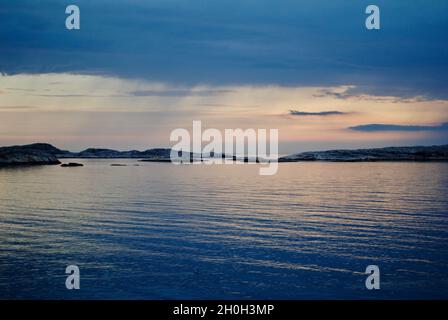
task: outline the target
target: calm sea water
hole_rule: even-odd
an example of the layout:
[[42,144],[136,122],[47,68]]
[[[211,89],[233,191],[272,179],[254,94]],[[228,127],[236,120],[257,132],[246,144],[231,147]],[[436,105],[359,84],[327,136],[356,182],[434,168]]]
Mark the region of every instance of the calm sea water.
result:
[[[83,160],[84,168],[63,168],[56,166],[0,169],[0,298],[29,298],[216,299],[303,299],[448,298],[448,163],[281,163],[276,176],[259,176],[257,165],[210,166],[200,165],[175,166],[165,163],[141,163],[131,160]],[[371,264],[379,265],[381,272],[381,290],[370,291],[365,288],[365,267]],[[65,289],[65,267],[71,264],[79,266],[81,273],[81,290]],[[129,164],[125,167],[111,167],[116,162]]]

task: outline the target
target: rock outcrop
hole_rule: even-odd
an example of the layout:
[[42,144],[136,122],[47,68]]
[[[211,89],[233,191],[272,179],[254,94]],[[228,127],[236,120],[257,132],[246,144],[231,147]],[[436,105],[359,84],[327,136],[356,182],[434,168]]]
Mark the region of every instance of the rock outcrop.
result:
[[64,153],[65,151],[60,150],[48,144],[43,144],[34,144],[22,146],[0,147],[0,166],[23,165],[42,165],[61,164],[56,155]]
[[[58,164],[62,163],[57,159],[72,158],[70,159],[93,158],[112,159],[137,158],[143,161],[170,162],[170,157],[171,149],[156,148],[143,151],[131,150],[133,151],[119,151],[108,149],[98,149],[90,148],[78,153],[61,150],[49,144],[40,143],[29,145],[5,147],[0,147],[0,166],[17,165],[43,165]],[[299,153],[279,158],[278,162],[321,161],[337,161],[344,162],[367,161],[448,161],[448,145],[435,146],[399,147],[392,147],[369,149],[345,150],[336,150]],[[209,159],[209,155],[192,154],[188,153],[190,161],[194,159],[205,160]],[[76,162],[63,165],[64,167],[79,166]],[[257,158],[255,162],[264,162],[264,159]],[[248,162],[249,158],[242,158],[241,161]],[[232,158],[222,154],[222,158]],[[238,159],[234,156],[234,160]]]
[[305,152],[284,157],[279,158],[279,162],[317,161],[339,161],[343,162],[358,161],[448,161],[448,145],[444,145],[440,146],[428,146],[406,147],[392,147],[369,149],[345,150],[336,150],[312,152]]
[[118,151],[110,149],[89,148],[85,150],[78,153],[68,152],[58,155],[60,159],[61,158],[77,158],[90,159],[94,158],[105,159],[123,159],[127,158],[150,159],[170,159],[170,155],[171,149],[165,149],[161,148],[151,149],[144,151],[133,150],[129,151]]
[[60,166],[62,167],[81,167],[85,165],[78,163],[71,162],[69,163],[65,163]]

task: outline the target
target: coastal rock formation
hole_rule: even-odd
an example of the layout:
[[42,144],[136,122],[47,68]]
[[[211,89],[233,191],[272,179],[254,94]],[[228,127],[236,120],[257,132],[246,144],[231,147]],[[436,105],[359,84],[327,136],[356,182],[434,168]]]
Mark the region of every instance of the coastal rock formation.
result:
[[85,150],[78,153],[69,152],[58,154],[59,158],[83,158],[87,159],[94,158],[110,159],[129,158],[155,159],[168,159],[169,161],[171,149],[163,149],[161,148],[151,149],[144,151],[133,150],[129,151],[119,151],[108,149],[89,148]]
[[279,162],[317,161],[340,161],[344,162],[357,161],[448,161],[448,145],[444,145],[440,146],[428,146],[406,147],[392,147],[369,149],[345,150],[336,150],[312,152],[305,152],[284,157],[279,158]]
[[15,165],[40,165],[61,164],[57,157],[56,154],[64,153],[64,151],[58,149],[48,144],[32,144],[30,145],[21,146],[1,147],[0,150],[0,166]]
[[37,143],[23,146],[0,147],[0,166],[9,165],[21,165],[44,164],[58,164],[62,163],[57,159],[87,159],[94,158],[103,159],[134,158],[157,161],[169,161],[170,157],[171,149],[157,148],[144,151],[130,150],[132,151],[119,151],[107,149],[90,148],[80,152],[72,152],[59,149],[49,144],[43,143]]
[[71,163],[65,163],[60,166],[62,167],[80,167],[84,166],[83,164],[70,162]]
[[[90,148],[78,153],[61,150],[49,144],[40,143],[29,145],[5,147],[0,147],[0,166],[15,165],[37,165],[58,164],[62,163],[57,159],[67,159],[96,158],[111,159],[138,158],[142,161],[171,162],[170,157],[171,149],[167,149],[159,148],[142,151],[133,150],[129,151],[119,151],[108,149],[98,149]],[[320,151],[299,153],[279,158],[278,162],[319,161],[339,161],[343,162],[368,161],[448,161],[448,145],[435,146],[399,147],[392,147],[369,149]],[[200,161],[209,159],[209,155],[204,155],[188,153],[190,160],[197,159]],[[66,167],[81,166],[81,164],[71,163],[62,165]],[[222,158],[238,160],[237,157],[229,157],[223,154]],[[268,161],[257,157],[256,162],[263,162]],[[249,158],[241,158],[240,161],[249,162]],[[116,163],[112,166],[118,166]]]

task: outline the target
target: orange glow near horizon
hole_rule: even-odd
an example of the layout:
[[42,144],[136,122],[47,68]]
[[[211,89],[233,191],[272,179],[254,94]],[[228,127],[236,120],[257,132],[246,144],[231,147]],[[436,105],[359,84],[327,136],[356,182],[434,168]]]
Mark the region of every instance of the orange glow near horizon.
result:
[[[35,142],[50,142],[67,149],[81,149],[89,146],[144,149],[148,147],[169,146],[169,132],[176,128],[190,128],[193,120],[201,120],[205,126],[219,129],[230,128],[278,128],[280,133],[280,144],[287,143],[291,145],[305,143],[319,147],[346,145],[356,147],[360,145],[367,147],[378,144],[431,140],[432,136],[443,141],[444,134],[430,131],[358,132],[347,128],[367,124],[422,125],[438,125],[447,120],[448,102],[443,100],[432,101],[402,100],[392,97],[352,96],[342,99],[330,94],[322,96],[322,92],[344,93],[352,87],[348,86],[334,87],[229,86],[198,86],[190,88],[109,77],[68,74],[23,75],[0,76],[0,145],[24,144]],[[344,114],[326,115],[290,115],[289,110],[311,113],[338,111]]]

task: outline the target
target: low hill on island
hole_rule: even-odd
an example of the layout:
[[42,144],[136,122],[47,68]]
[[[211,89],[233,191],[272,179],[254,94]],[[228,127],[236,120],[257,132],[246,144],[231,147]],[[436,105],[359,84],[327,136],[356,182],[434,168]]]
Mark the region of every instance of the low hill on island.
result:
[[56,155],[65,152],[58,149],[49,144],[37,143],[35,144],[27,145],[23,146],[1,147],[0,150],[0,166],[11,165],[32,165],[55,164],[61,164]]
[[60,164],[59,159],[73,158],[86,159],[96,158],[101,159],[136,158],[141,159],[147,159],[155,161],[160,160],[165,161],[170,158],[171,149],[156,148],[143,151],[131,150],[133,151],[119,151],[108,149],[100,149],[90,148],[78,153],[59,149],[49,144],[43,143],[37,143],[28,145],[21,146],[1,147],[0,150],[0,166],[13,165],[43,165]]
[[291,155],[279,158],[279,162],[319,161],[339,161],[343,162],[358,161],[448,161],[448,145],[443,145],[439,146],[426,146],[404,147],[393,147],[366,149],[348,150],[336,150],[309,152],[305,152]]
[[[170,157],[171,149],[163,148],[150,149],[143,151],[134,150],[128,151],[119,151],[108,149],[100,149],[90,148],[80,152],[72,152],[59,149],[49,144],[43,143],[38,143],[22,146],[0,147],[0,166],[19,165],[31,165],[60,164],[59,159],[75,158],[82,159],[123,159],[127,158],[134,159],[140,159],[143,161],[160,161],[165,162],[170,161]],[[281,162],[320,161],[338,161],[342,162],[369,161],[448,161],[448,145],[443,145],[439,146],[394,147],[368,149],[346,150],[333,150],[327,151],[305,152],[282,157],[277,160]],[[201,158],[200,154],[194,157]]]

